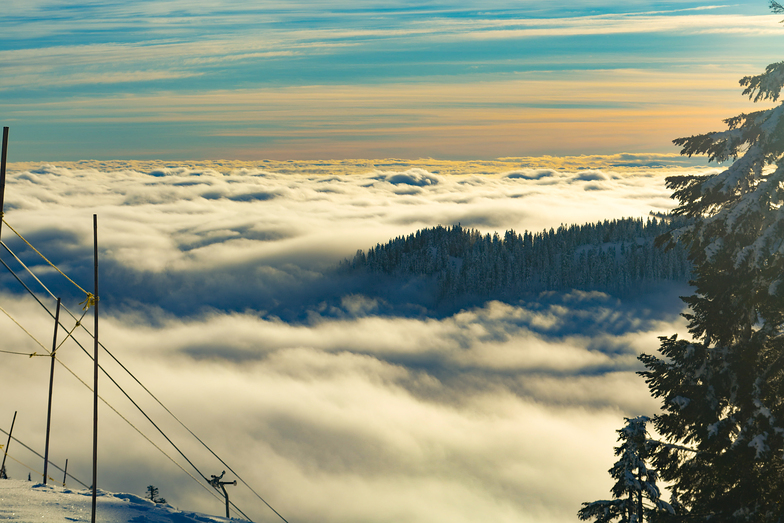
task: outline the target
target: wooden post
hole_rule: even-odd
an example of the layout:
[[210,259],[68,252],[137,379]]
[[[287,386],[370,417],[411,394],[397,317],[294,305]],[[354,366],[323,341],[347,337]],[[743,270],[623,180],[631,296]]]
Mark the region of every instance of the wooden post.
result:
[[17,415],[17,411],[15,411],[12,421],[11,427],[8,434],[8,438],[7,443],[4,449],[4,453],[3,457],[2,466],[0,466],[0,478],[4,479],[8,479],[5,467],[6,459],[11,439],[16,417]]
[[48,402],[47,419],[45,445],[44,467],[43,474],[43,484],[47,485],[48,472],[51,417],[52,406],[53,384],[55,364],[55,355],[57,348],[57,336],[59,321],[59,317],[61,305],[61,301],[58,297],[57,302],[53,340],[51,355],[50,377]]
[[66,487],[67,473],[68,463],[68,459],[66,458],[64,470],[63,483],[63,487]]
[[0,232],[2,227],[2,219],[4,211],[4,199],[6,176],[6,165],[8,141],[9,127],[4,127],[3,130],[2,152],[0,158]]
[[98,355],[99,347],[98,326],[99,318],[98,303],[99,299],[98,274],[98,251],[97,228],[97,215],[93,214],[94,242],[94,344],[94,409],[93,432],[93,468],[92,491],[92,510],[91,523],[96,523],[97,485],[97,456],[98,434],[98,380],[99,374]]

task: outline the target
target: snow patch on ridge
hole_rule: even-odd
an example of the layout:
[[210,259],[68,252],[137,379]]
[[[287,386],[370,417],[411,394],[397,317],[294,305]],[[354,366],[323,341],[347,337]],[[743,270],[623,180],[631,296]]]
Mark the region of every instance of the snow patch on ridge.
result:
[[[0,480],[0,519],[7,519],[23,521],[63,521],[86,522],[91,520],[92,502],[91,491],[86,490],[76,491],[61,487],[19,480]],[[141,521],[160,523],[214,523],[231,521],[225,518],[192,512],[181,511],[167,504],[156,504],[149,500],[133,494],[115,494],[98,489],[96,512],[97,519],[106,523],[129,523]]]

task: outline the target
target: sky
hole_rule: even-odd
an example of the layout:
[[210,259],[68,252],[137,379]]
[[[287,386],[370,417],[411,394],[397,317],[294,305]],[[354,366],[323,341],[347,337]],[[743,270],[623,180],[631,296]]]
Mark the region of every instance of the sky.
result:
[[[266,168],[235,162],[100,161],[10,166],[4,219],[83,288],[92,289],[92,214],[98,214],[101,319],[99,336],[106,347],[255,490],[291,523],[466,523],[478,521],[572,523],[581,503],[610,497],[613,447],[624,417],[654,414],[658,407],[639,375],[638,353],[656,353],[658,336],[687,335],[679,297],[689,289],[665,286],[623,300],[598,292],[545,293],[509,303],[490,302],[433,315],[420,306],[419,294],[390,286],[369,286],[363,276],[335,273],[338,262],[356,252],[424,227],[456,223],[487,233],[532,230],[671,210],[673,203],[663,181],[668,174],[696,171],[687,165],[657,166],[659,155],[586,157],[594,169],[579,168],[580,157],[564,158],[554,167],[520,167],[513,161],[463,162],[432,161],[414,166],[390,162],[383,169],[340,162],[269,162]],[[177,508],[220,515],[224,507],[168,458],[197,475],[106,378],[101,377],[100,394],[145,437],[104,404],[100,408],[98,481],[101,489],[142,495],[151,483]],[[0,353],[0,427],[7,431],[16,410],[15,436],[39,452],[43,450],[49,362],[42,349],[11,317],[47,348],[52,342],[52,319],[3,268],[0,288],[1,349],[24,354]],[[92,393],[60,364],[55,373],[51,458],[86,484],[91,482]],[[225,469],[102,352],[101,363],[207,477]],[[50,268],[4,224],[1,238],[79,318],[84,295]],[[92,362],[71,339],[58,350],[58,359],[86,383],[92,383]],[[256,522],[280,521],[247,488],[231,486],[231,499]],[[41,460],[13,443],[8,475],[16,480],[41,473]],[[9,253],[0,258],[16,270],[53,312],[54,302]],[[91,339],[78,327],[75,337],[91,352]],[[76,323],[67,313],[59,339]]]
[[763,0],[745,0],[728,4],[695,1],[579,0],[569,2],[492,0],[488,1],[261,1],[130,0],[124,1],[7,0],[0,18],[0,124],[11,127],[10,161],[69,161],[93,159],[235,160],[385,158],[488,159],[523,156],[634,153],[677,153],[672,138],[720,129],[722,119],[753,108],[740,94],[738,80],[777,60],[783,29]]
[[[671,139],[721,128],[721,119],[755,108],[741,96],[737,80],[776,61],[782,27],[763,2],[716,4],[693,2],[402,2],[249,2],[8,0],[0,17],[0,124],[12,128],[4,218],[84,288],[91,288],[93,214],[98,214],[103,343],[291,523],[465,523],[479,521],[554,523],[573,521],[582,502],[609,498],[612,449],[624,416],[652,415],[658,408],[639,376],[638,353],[656,351],[659,336],[686,335],[680,297],[689,289],[664,287],[623,300],[601,293],[546,293],[513,303],[489,302],[436,316],[419,305],[419,290],[334,272],[342,258],[420,228],[459,223],[486,233],[543,229],[568,224],[666,212],[675,206],[663,182],[672,173],[710,172],[701,160],[680,159]],[[7,428],[16,409],[18,438],[42,448],[48,359],[26,355],[43,350],[10,317],[48,346],[52,320],[5,272],[0,278],[2,349],[25,354],[0,354],[0,427]],[[108,490],[142,494],[149,483],[180,508],[220,515],[223,507],[108,407],[102,407],[99,484]],[[64,367],[57,370],[52,458],[90,482],[91,394]],[[208,475],[224,468],[109,361],[106,367]],[[85,296],[50,269],[3,225],[2,238],[74,312]],[[101,395],[183,468],[188,466],[105,379]],[[249,490],[236,486],[231,496],[256,522],[278,520]],[[86,382],[91,378],[90,360],[69,340],[58,358]],[[8,473],[23,478],[37,458],[20,451]],[[19,270],[19,263],[3,251],[0,258]]]

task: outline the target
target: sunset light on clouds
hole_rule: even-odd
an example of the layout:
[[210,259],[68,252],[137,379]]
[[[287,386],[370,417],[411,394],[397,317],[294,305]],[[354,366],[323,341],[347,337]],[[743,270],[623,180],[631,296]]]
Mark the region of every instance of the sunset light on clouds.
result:
[[[527,159],[560,167],[513,168],[520,161],[454,162],[432,160],[412,169],[391,161],[377,167],[339,162],[268,162],[263,169],[248,162],[190,162],[188,168],[165,162],[100,161],[31,166],[14,164],[7,183],[6,220],[79,282],[88,281],[91,269],[90,214],[99,214],[102,279],[102,342],[187,424],[291,521],[474,522],[490,517],[499,521],[568,522],[585,498],[606,496],[615,430],[622,417],[656,409],[637,372],[637,353],[655,351],[658,335],[685,331],[678,297],[685,285],[665,285],[639,299],[620,300],[602,292],[545,293],[509,304],[496,301],[439,314],[424,310],[431,300],[416,285],[335,272],[338,262],[357,251],[425,227],[456,223],[483,231],[534,230],[619,216],[643,217],[673,208],[662,180],[666,174],[692,171],[686,166],[652,167],[668,157],[621,155],[614,157]],[[220,506],[107,407],[101,405],[99,484],[106,490],[140,492],[152,481],[178,507],[220,514]],[[13,399],[0,406],[0,428],[18,408],[16,436],[40,449],[48,360],[2,354],[0,389]],[[56,464],[68,458],[70,471],[83,481],[89,477],[89,391],[58,366],[52,450]],[[200,465],[217,474],[222,465],[205,453],[106,356],[103,365]],[[40,338],[51,335],[51,319],[4,270],[0,305]],[[82,299],[4,227],[3,239],[73,311]],[[170,454],[171,448],[105,378],[100,394]],[[0,316],[3,347],[29,352],[41,349],[6,317]],[[255,522],[275,521],[275,516],[245,489],[236,488],[231,497]],[[70,340],[58,352],[58,358],[86,381],[92,363]],[[28,471],[14,462],[10,475],[18,479]],[[576,169],[586,160],[605,169]],[[16,267],[16,261],[5,253],[1,258]]]
[[9,161],[104,159],[235,159],[412,158],[487,159],[505,156],[600,154],[623,152],[671,152],[672,129],[709,130],[726,112],[747,108],[738,92],[738,77],[753,73],[774,59],[781,28],[764,3],[750,0],[725,6],[694,2],[459,2],[406,3],[304,2],[81,2],[11,1],[0,20],[0,107],[4,123],[12,125],[17,143]]
[[[42,444],[49,358],[35,358],[51,335],[52,319],[28,294],[53,307],[52,291],[77,312],[86,298],[12,232],[10,226],[88,290],[93,272],[92,214],[97,214],[102,342],[191,428],[185,429],[108,357],[102,364],[197,463],[191,469],[104,376],[100,393],[117,411],[101,406],[98,486],[108,490],[140,493],[153,482],[176,507],[222,515],[223,506],[193,483],[196,467],[214,475],[227,467],[193,440],[192,428],[292,523],[562,523],[575,521],[581,502],[609,497],[613,446],[624,417],[654,415],[660,406],[640,376],[639,354],[656,352],[660,336],[689,336],[681,296],[691,294],[685,274],[653,263],[611,265],[654,246],[640,231],[654,217],[667,227],[676,204],[664,179],[673,175],[715,174],[726,166],[680,155],[672,139],[722,129],[722,119],[771,106],[769,99],[753,105],[737,82],[779,60],[784,28],[765,0],[718,4],[688,0],[463,1],[239,0],[6,0],[0,14],[0,124],[11,129],[3,213],[0,287],[0,429],[19,411],[16,436],[38,450]],[[489,287],[452,296],[460,278],[513,283],[514,277],[484,252],[486,276],[463,271],[469,255],[444,241],[421,249],[446,264],[441,273],[406,272],[398,266],[375,272],[360,264],[373,248],[410,261],[406,238],[424,245],[424,229],[464,230],[472,245],[499,245],[522,234],[528,247],[547,238],[572,251],[542,248],[543,271],[588,265],[606,281],[625,278],[625,294],[611,286],[542,287],[510,296]],[[69,459],[71,473],[89,481],[90,391],[58,367],[53,424],[53,463]],[[231,497],[256,523],[282,520],[245,487],[231,485]],[[56,357],[84,381],[92,364],[70,338]],[[12,479],[25,478],[38,458],[23,453],[9,468]],[[584,223],[588,244],[557,236]],[[67,318],[81,344],[91,344],[83,324]]]

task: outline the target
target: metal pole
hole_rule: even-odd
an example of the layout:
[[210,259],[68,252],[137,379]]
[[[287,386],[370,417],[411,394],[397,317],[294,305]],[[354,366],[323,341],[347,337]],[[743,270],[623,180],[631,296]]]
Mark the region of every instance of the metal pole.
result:
[[0,232],[2,225],[2,218],[4,211],[4,199],[6,176],[6,169],[7,153],[8,141],[9,127],[4,127],[3,130],[2,155],[0,157]]
[[61,301],[58,297],[57,302],[53,340],[51,355],[50,379],[49,386],[48,406],[46,431],[44,464],[43,479],[43,484],[47,485],[49,457],[49,450],[51,419],[53,384],[55,365],[55,355],[57,348],[57,336],[59,321],[59,317],[61,305]]
[[222,490],[225,498],[226,518],[230,520],[230,514],[229,510],[230,504],[229,497],[228,493],[225,488],[225,485],[237,485],[237,481],[235,480],[232,482],[225,482],[217,481],[217,485],[218,484]]
[[66,459],[65,463],[63,481],[63,487],[67,486],[66,485],[67,475],[68,459]]
[[97,223],[97,215],[93,214],[94,236],[94,342],[94,409],[93,432],[93,469],[92,492],[92,510],[91,523],[96,523],[97,485],[97,456],[98,434],[98,379],[99,375],[98,354],[99,348],[98,325],[99,316],[98,311],[98,256]]
[[11,434],[12,434],[17,414],[17,411],[15,411],[12,421],[12,425],[8,434],[8,438],[7,443],[4,449],[4,454],[2,464],[0,467],[0,478],[4,479],[8,479],[5,467],[6,459],[11,439]]
[[226,509],[226,518],[228,519],[230,518],[229,507],[229,497],[227,492],[223,483],[221,483],[220,486],[223,491],[225,499]]

